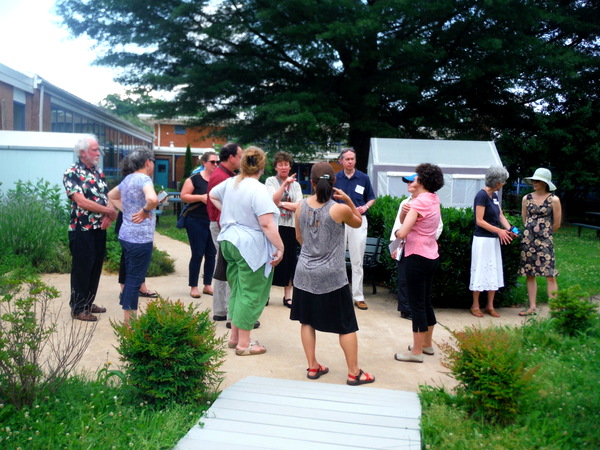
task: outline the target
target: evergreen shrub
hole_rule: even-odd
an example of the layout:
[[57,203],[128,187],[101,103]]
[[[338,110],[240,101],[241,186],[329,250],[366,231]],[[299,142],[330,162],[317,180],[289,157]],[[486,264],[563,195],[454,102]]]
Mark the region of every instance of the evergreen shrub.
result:
[[111,322],[118,340],[117,350],[125,364],[125,371],[129,377],[129,385],[133,386],[147,401],[160,405],[172,402],[183,403],[194,403],[212,398],[223,379],[223,374],[219,369],[225,355],[223,337],[218,338],[215,333],[215,323],[210,319],[210,310],[198,311],[197,305],[191,304],[186,308],[182,302],[159,298],[149,302],[145,311],[127,325],[123,323]]
[[[446,208],[442,206],[441,210],[444,229],[438,241],[440,257],[440,263],[434,277],[432,291],[432,300],[435,306],[444,307],[469,307],[472,302],[472,294],[469,290],[472,240],[474,225],[474,214],[472,208]],[[387,246],[400,203],[403,198],[388,196],[379,197],[369,212],[369,236],[382,237],[382,251],[380,277],[378,281],[386,285],[395,292],[397,280],[396,263],[391,257]],[[520,252],[520,241],[517,237],[510,245],[501,245],[502,253],[505,287],[500,289],[496,297],[496,305],[512,301],[507,294],[517,283]],[[506,215],[508,221],[513,225],[520,226],[522,220]],[[482,301],[485,302],[485,294],[482,294]]]

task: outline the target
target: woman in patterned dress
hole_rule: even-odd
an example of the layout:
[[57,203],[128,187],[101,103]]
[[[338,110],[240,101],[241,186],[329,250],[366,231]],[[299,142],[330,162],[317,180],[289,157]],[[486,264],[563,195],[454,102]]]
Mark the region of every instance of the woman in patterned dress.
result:
[[560,228],[562,216],[562,210],[559,198],[551,192],[557,189],[551,180],[552,176],[550,170],[538,167],[533,176],[523,179],[528,184],[533,185],[533,192],[524,196],[522,202],[522,215],[525,228],[522,239],[520,268],[519,275],[527,277],[527,287],[529,302],[529,308],[519,313],[522,317],[536,314],[537,276],[547,277],[547,290],[549,299],[555,297],[558,286],[555,278],[558,274],[555,268],[555,261],[553,241],[553,233]]

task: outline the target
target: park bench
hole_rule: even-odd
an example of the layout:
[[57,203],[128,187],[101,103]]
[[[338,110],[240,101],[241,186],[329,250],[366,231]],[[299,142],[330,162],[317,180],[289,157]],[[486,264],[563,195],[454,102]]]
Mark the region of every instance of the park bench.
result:
[[582,236],[581,235],[581,230],[582,228],[586,228],[596,230],[597,237],[600,238],[600,226],[590,224],[578,223],[573,223],[570,225],[577,226],[578,228],[578,237]]
[[[382,248],[381,241],[381,237],[367,237],[366,245],[363,262],[363,269],[366,274],[368,272],[372,285],[373,294],[377,294],[376,287],[376,279],[374,270],[379,266]],[[350,252],[346,251],[346,267],[349,274],[349,280],[351,277],[351,263],[349,253]]]

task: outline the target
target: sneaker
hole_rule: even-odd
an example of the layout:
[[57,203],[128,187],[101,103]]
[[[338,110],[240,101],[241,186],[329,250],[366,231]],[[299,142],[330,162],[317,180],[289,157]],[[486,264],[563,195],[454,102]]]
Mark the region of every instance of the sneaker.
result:
[[[434,355],[434,348],[432,347],[423,347],[422,350],[424,354],[429,355]],[[411,351],[412,349],[412,345],[408,345],[408,350]]]
[[423,363],[424,359],[424,357],[421,353],[421,355],[406,354],[401,354],[397,353],[394,357],[396,361],[406,362]]

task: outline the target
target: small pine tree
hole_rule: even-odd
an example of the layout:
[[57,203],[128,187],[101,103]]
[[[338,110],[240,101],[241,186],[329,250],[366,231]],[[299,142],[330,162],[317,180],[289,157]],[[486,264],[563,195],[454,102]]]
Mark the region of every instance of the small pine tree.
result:
[[190,145],[188,143],[186,150],[184,162],[184,169],[183,178],[185,179],[189,177],[193,169],[192,157]]

